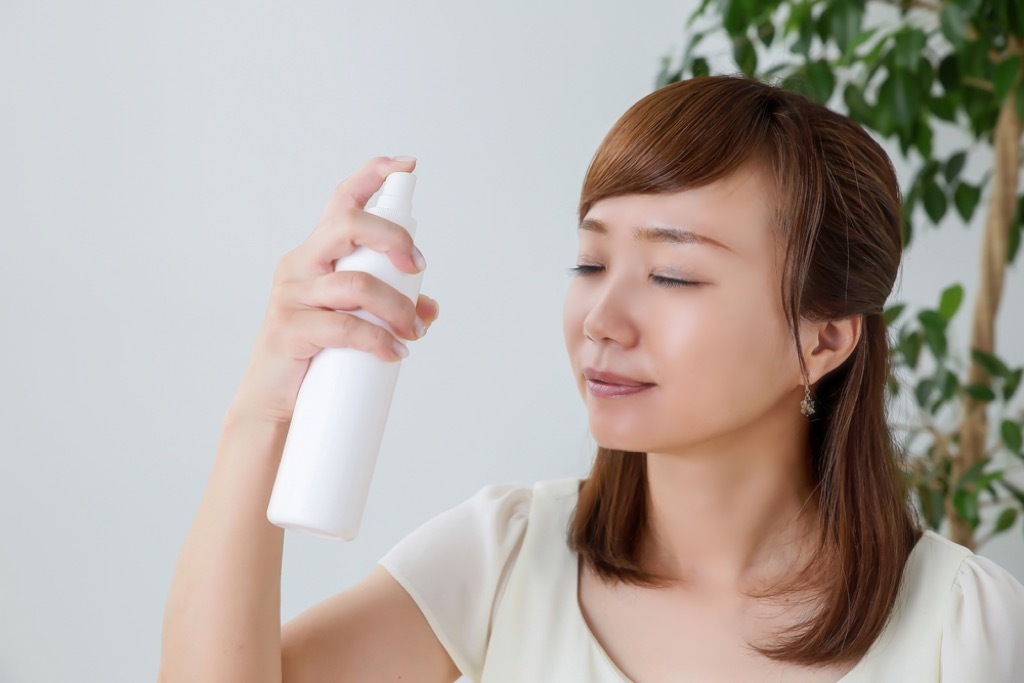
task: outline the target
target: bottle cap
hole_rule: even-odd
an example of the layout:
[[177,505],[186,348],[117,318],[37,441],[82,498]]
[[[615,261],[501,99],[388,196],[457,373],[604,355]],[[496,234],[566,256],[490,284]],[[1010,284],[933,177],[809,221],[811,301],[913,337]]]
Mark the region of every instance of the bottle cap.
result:
[[412,197],[417,177],[412,173],[395,171],[388,175],[385,180],[376,203],[376,207],[391,209],[407,214],[411,214]]

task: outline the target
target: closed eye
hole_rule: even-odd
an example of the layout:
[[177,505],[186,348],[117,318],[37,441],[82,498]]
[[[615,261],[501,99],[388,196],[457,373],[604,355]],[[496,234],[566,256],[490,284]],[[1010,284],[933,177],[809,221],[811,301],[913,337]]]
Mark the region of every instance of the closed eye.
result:
[[[697,286],[702,283],[692,281],[668,278],[662,276],[652,275],[651,279],[657,286],[672,288],[692,286]],[[604,266],[584,265],[578,265],[567,270],[568,274],[574,277],[586,276],[593,275],[604,270]]]

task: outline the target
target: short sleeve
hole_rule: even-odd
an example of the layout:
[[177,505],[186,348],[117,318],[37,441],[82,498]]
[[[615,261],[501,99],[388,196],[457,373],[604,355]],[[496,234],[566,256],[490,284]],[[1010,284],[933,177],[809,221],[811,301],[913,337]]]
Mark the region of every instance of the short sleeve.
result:
[[1009,682],[1024,682],[1024,587],[1006,570],[988,558],[972,554],[963,560],[950,593],[945,611],[941,649],[942,683]]
[[523,483],[486,486],[470,498],[428,521],[396,544],[379,562],[403,587],[418,605],[437,637],[463,675],[472,680],[479,680],[495,613],[509,575],[522,545],[532,499],[532,487]]

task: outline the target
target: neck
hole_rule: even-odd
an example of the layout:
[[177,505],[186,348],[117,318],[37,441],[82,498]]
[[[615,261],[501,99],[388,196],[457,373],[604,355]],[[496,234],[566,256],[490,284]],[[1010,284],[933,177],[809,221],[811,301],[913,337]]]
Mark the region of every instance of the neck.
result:
[[742,431],[668,452],[647,454],[647,478],[650,533],[643,554],[656,574],[696,585],[737,587],[742,590],[760,587],[790,573],[811,547],[817,523],[806,419],[764,421]]

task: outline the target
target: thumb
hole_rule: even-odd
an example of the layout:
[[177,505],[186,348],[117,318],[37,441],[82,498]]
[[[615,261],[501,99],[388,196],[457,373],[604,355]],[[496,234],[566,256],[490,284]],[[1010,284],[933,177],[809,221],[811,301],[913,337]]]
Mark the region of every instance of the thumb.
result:
[[337,186],[324,211],[321,220],[345,210],[356,209],[363,209],[373,194],[378,191],[389,174],[397,171],[410,172],[416,167],[416,158],[407,156],[375,157]]

